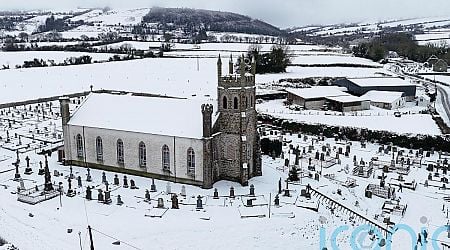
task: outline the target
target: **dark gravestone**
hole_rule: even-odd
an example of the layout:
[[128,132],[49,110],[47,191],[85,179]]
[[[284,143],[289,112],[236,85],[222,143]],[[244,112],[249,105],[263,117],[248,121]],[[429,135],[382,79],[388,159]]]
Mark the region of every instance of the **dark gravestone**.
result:
[[44,175],[45,173],[44,169],[42,167],[43,164],[42,161],[39,162],[40,168],[38,172],[38,175]]
[[104,202],[105,204],[109,204],[112,203],[112,200],[110,196],[110,191],[108,190],[104,192]]
[[150,193],[149,190],[146,190],[145,193],[145,201],[150,201],[151,199]]
[[158,198],[158,201],[157,208],[164,208],[164,202],[163,198]]
[[124,188],[128,188],[129,187],[128,182],[126,174],[123,179],[123,186]]
[[249,195],[251,196],[255,196],[255,189],[253,184],[250,185]]
[[113,182],[114,180],[114,185],[119,186],[120,184],[119,179],[117,174],[115,174],[114,178]]
[[117,198],[117,205],[121,206],[122,205],[124,204],[122,200],[120,195],[118,195]]
[[280,206],[279,194],[278,196],[278,193],[275,197],[274,202],[275,206]]
[[87,182],[91,182],[92,181],[92,177],[90,173],[90,169],[88,167],[87,169],[87,176],[86,180]]
[[214,189],[213,199],[219,199],[219,196],[217,188]]
[[78,187],[82,187],[82,180],[81,176],[78,176],[77,179],[78,183]]
[[99,189],[98,190],[98,195],[97,199],[99,202],[103,202],[104,200],[103,190]]
[[281,177],[279,178],[278,187],[278,194],[281,194],[282,190],[282,188]]
[[24,174],[28,175],[32,174],[32,168],[30,166],[30,159],[27,155],[25,159],[26,161],[26,168]]
[[88,200],[92,200],[92,191],[90,186],[88,186],[86,190],[86,197],[84,197]]
[[132,178],[130,181],[131,186],[129,187],[132,189],[138,189],[138,188],[135,184],[135,182]]
[[203,209],[202,198],[199,194],[197,197],[196,208],[197,209]]
[[152,182],[150,192],[156,192],[157,191],[155,183],[153,178],[152,177]]
[[102,174],[102,183],[108,182],[107,181],[106,174],[104,171]]
[[173,194],[172,197],[171,202],[172,200],[172,209],[179,209],[178,198],[176,194]]
[[253,199],[247,199],[247,205],[246,203],[247,207],[252,207],[253,205]]
[[234,187],[230,187],[230,193],[229,194],[230,198],[234,198],[235,196]]

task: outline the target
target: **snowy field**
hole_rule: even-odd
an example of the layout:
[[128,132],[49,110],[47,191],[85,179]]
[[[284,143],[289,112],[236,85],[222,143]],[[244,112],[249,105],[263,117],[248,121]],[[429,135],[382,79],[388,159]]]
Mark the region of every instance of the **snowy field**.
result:
[[331,56],[327,55],[312,55],[310,56],[297,56],[293,58],[292,63],[293,64],[305,65],[320,64],[351,64],[364,65],[376,67],[382,67],[382,65],[372,61],[372,60],[367,59],[358,57],[354,57],[350,55],[347,56],[343,55],[335,55]]
[[406,109],[403,111],[408,113],[399,118],[394,116],[394,112],[373,107],[372,110],[353,113],[348,112],[343,115],[339,112],[328,111],[330,112],[312,110],[300,111],[292,111],[282,104],[284,100],[274,100],[261,103],[256,107],[260,113],[297,122],[302,122],[310,124],[324,124],[338,126],[365,128],[373,130],[388,131],[401,134],[415,134],[440,135],[441,131],[430,115],[418,114],[419,108]]
[[[151,193],[151,201],[145,201],[145,190],[150,189],[151,179],[128,175],[128,180],[134,180],[138,189],[123,188],[123,174],[118,174],[120,185],[113,185],[114,173],[106,171],[112,202],[109,206],[96,201],[98,189],[106,190],[101,180],[102,171],[91,170],[92,182],[86,182],[86,168],[73,167],[74,178],[81,177],[82,183],[79,187],[76,179],[72,179],[72,186],[75,190],[75,197],[66,196],[70,168],[57,163],[55,154],[48,158],[53,184],[61,182],[65,191],[62,196],[34,205],[18,202],[16,192],[19,182],[13,181],[14,171],[11,163],[15,161],[15,152],[6,149],[18,144],[18,139],[11,136],[11,142],[0,141],[0,156],[2,168],[0,172],[0,195],[1,199],[0,218],[1,236],[23,250],[70,250],[80,249],[79,242],[84,250],[89,247],[87,225],[92,226],[95,249],[290,249],[294,246],[299,249],[319,249],[321,236],[319,228],[323,227],[326,233],[323,237],[326,246],[331,247],[331,235],[339,226],[348,225],[349,229],[341,233],[336,242],[340,249],[350,249],[349,238],[354,229],[364,223],[314,195],[309,199],[299,196],[306,184],[383,227],[383,218],[390,217],[392,222],[406,224],[417,232],[424,226],[430,233],[448,222],[442,209],[443,198],[450,194],[447,190],[440,190],[434,186],[442,184],[438,181],[430,181],[431,187],[425,187],[421,184],[427,179],[428,172],[423,164],[434,162],[438,159],[437,151],[429,157],[415,157],[415,149],[411,154],[404,148],[403,156],[411,159],[411,171],[403,176],[406,182],[415,181],[418,185],[415,191],[406,188],[396,193],[400,203],[408,206],[403,216],[381,212],[383,204],[387,200],[374,196],[370,199],[363,196],[367,184],[378,184],[382,165],[376,165],[374,174],[366,178],[352,176],[353,156],[368,162],[374,155],[381,162],[389,162],[396,152],[379,153],[377,144],[369,144],[364,148],[361,143],[340,141],[328,138],[322,141],[317,138],[286,134],[282,139],[288,142],[283,148],[283,157],[273,159],[263,155],[263,176],[251,179],[249,183],[255,186],[255,197],[249,196],[249,187],[243,187],[236,183],[224,181],[213,184],[218,190],[220,199],[212,199],[213,189],[207,190],[185,184],[186,197],[181,196],[181,184],[171,182],[169,191],[167,182],[155,180],[157,192]],[[34,148],[24,148],[20,150],[20,165],[19,169],[25,188],[31,188],[44,183],[44,177],[37,174],[40,161],[44,162],[44,157],[36,154]],[[288,145],[307,149],[300,160],[302,181],[289,184],[290,197],[280,195],[280,206],[274,206],[273,199],[277,192],[279,179],[283,179],[282,186],[284,191],[288,169],[282,166],[286,158],[293,164],[295,157]],[[40,109],[34,104],[25,121],[19,118],[10,130],[11,135],[15,133],[41,135],[36,132],[51,122],[57,124],[55,130],[60,134],[60,119],[52,115],[38,121],[30,115],[41,116]],[[320,169],[320,163],[314,159],[310,169],[306,169],[309,157],[314,158],[315,152],[325,147],[330,154],[326,161],[336,162],[335,156],[339,147],[344,148],[350,146],[350,158],[340,154],[340,162],[328,168],[324,168],[319,182],[305,176],[316,174]],[[411,249],[410,237],[404,230],[394,233],[392,249]],[[177,193],[181,209],[171,209],[171,196],[167,193]],[[397,173],[391,172],[386,175],[386,184],[398,185]],[[34,171],[30,176],[24,174],[26,156],[30,157],[30,165]],[[85,200],[86,185],[93,187],[93,201]],[[428,238],[431,245],[432,241],[449,242],[444,232],[435,239]],[[195,209],[198,194],[202,197],[203,208]],[[356,244],[371,244],[370,236],[366,236]],[[0,137],[5,138],[7,124],[1,124]],[[163,199],[165,209],[156,208],[158,197]],[[22,144],[40,145],[22,136]],[[231,186],[235,188],[236,198],[230,198],[228,194]],[[46,108],[44,112],[58,111],[58,106],[55,101],[51,109]],[[257,206],[246,207],[247,199],[254,199]],[[354,179],[355,187],[347,187],[348,178]],[[24,109],[10,109],[15,114],[24,114]],[[3,119],[11,118],[11,113],[4,111]],[[119,194],[124,205],[116,205]],[[317,212],[302,207],[314,207],[318,205]],[[56,169],[61,176],[52,175]],[[314,144],[310,153],[307,148]],[[112,245],[119,240],[120,245]]]
[[0,65],[8,65],[13,68],[17,65],[23,65],[24,61],[31,61],[35,59],[42,59],[47,62],[52,59],[56,63],[62,63],[65,59],[73,57],[78,57],[88,55],[92,57],[92,61],[100,61],[107,60],[115,54],[101,53],[96,53],[74,52],[70,52],[48,51],[28,51],[26,52],[0,52]]

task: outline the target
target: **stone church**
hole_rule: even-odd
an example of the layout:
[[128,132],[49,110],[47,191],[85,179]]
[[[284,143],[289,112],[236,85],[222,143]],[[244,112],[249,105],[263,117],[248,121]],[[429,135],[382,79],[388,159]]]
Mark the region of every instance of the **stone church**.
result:
[[60,102],[64,137],[64,164],[74,165],[166,180],[200,186],[204,188],[211,188],[214,183],[220,180],[232,180],[247,186],[249,178],[262,175],[259,137],[256,126],[257,116],[255,105],[255,63],[246,63],[242,59],[236,70],[230,57],[228,74],[222,75],[222,63],[220,55],[217,62],[217,72],[218,82],[216,102],[204,102],[206,100],[139,96],[130,94],[124,95],[91,93],[79,107],[71,115],[69,111],[69,98],[61,98]]

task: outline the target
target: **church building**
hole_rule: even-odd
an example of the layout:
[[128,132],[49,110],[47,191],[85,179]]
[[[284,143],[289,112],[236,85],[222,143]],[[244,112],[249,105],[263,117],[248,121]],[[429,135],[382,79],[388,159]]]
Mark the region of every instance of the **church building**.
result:
[[60,102],[64,139],[64,164],[100,169],[127,174],[136,175],[211,188],[214,183],[220,180],[232,180],[247,186],[249,178],[262,175],[259,137],[256,126],[257,116],[255,105],[255,63],[247,64],[242,59],[236,74],[230,58],[228,75],[222,75],[222,64],[220,56],[217,62],[218,83],[217,100],[211,101],[199,98],[170,98],[112,94],[91,93],[79,107],[71,115],[69,111],[69,98],[61,98]]

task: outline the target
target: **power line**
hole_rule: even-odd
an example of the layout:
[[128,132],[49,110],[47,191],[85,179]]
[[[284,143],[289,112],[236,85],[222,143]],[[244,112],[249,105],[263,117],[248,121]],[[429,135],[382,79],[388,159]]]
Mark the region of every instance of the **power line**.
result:
[[94,231],[98,233],[102,234],[102,235],[115,240],[125,244],[126,245],[135,249],[140,250],[144,250],[137,247],[126,242],[114,237],[107,234],[99,231],[93,228],[90,228]]

